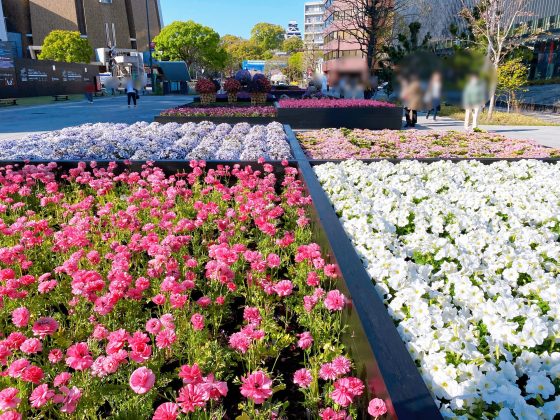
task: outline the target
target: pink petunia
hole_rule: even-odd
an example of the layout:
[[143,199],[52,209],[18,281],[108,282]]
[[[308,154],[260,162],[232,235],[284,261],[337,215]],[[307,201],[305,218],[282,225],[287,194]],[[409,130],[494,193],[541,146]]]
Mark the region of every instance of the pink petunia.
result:
[[57,330],[59,326],[58,322],[54,319],[50,317],[41,317],[34,323],[32,329],[34,334],[42,339],[46,337],[54,334]]
[[53,349],[49,352],[48,359],[51,363],[55,364],[59,362],[63,359],[63,354],[62,350],[58,349]]
[[20,391],[16,388],[10,387],[3,389],[0,393],[0,410],[6,410],[13,409],[17,407],[21,401],[21,399],[16,397]]
[[154,373],[149,369],[145,367],[140,367],[134,371],[131,375],[129,380],[129,384],[133,391],[138,394],[145,394],[151,390],[155,383],[156,377]]
[[334,370],[339,376],[344,375],[350,372],[351,367],[351,363],[350,360],[343,356],[338,356],[333,360],[331,364]]
[[161,323],[158,319],[154,318],[152,318],[146,322],[146,329],[149,333],[154,335],[158,333],[162,328],[162,324]]
[[333,401],[337,404],[343,407],[347,407],[352,404],[354,398],[362,394],[364,388],[363,384],[360,379],[354,378],[342,378],[337,380],[334,384],[334,389],[330,395]]
[[274,286],[274,290],[278,296],[283,297],[285,297],[291,295],[293,290],[293,284],[291,281],[287,280],[283,280],[279,282]]
[[198,313],[196,313],[192,315],[190,320],[193,328],[196,331],[200,331],[204,329],[204,316]]
[[20,349],[23,353],[28,354],[33,354],[38,353],[42,351],[42,344],[40,340],[36,338],[31,338],[26,340],[21,344]]
[[42,384],[33,390],[29,398],[30,403],[33,408],[39,408],[45,405],[54,397],[55,393],[53,390],[49,389],[47,384]]
[[293,382],[297,385],[302,388],[308,388],[311,383],[313,379],[311,372],[307,369],[303,368],[298,370],[294,373],[294,375]]
[[67,372],[61,372],[54,378],[53,385],[56,387],[67,385],[70,380],[72,376],[71,373]]
[[181,408],[183,413],[187,413],[194,412],[199,408],[204,407],[206,403],[204,390],[198,385],[188,384],[179,390],[179,394],[177,400]]
[[332,290],[328,292],[324,301],[324,305],[328,310],[333,311],[341,311],[344,307],[346,303],[346,299],[344,295],[340,291],[336,290]]
[[83,342],[71,346],[67,349],[66,354],[66,364],[70,367],[74,369],[79,371],[88,369],[93,363],[93,358],[90,353],[87,343]]
[[262,371],[257,371],[242,379],[241,394],[245,397],[251,400],[256,404],[261,404],[273,395],[272,385],[272,380],[266,376],[266,374]]
[[11,315],[13,324],[17,327],[22,328],[26,326],[27,326],[30,317],[30,313],[28,309],[24,307],[20,307],[18,308],[13,310]]
[[161,331],[157,334],[156,339],[156,345],[159,349],[168,348],[175,342],[177,338],[175,333],[173,330],[167,329],[162,331]]
[[385,402],[381,399],[377,398],[373,398],[369,403],[368,408],[368,412],[372,417],[376,418],[381,416],[387,413],[387,408]]
[[304,332],[298,335],[299,338],[297,343],[298,347],[304,350],[305,350],[309,349],[312,345],[314,340],[313,337],[310,332]]
[[178,404],[169,402],[159,405],[155,411],[152,420],[176,420],[178,416],[179,410]]
[[197,384],[202,382],[202,373],[198,365],[196,363],[191,366],[189,365],[185,365],[181,366],[178,376],[182,379],[184,384]]

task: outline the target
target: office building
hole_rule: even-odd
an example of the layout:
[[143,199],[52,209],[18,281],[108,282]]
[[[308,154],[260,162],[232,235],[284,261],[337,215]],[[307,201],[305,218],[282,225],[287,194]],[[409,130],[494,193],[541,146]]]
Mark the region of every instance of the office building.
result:
[[288,23],[288,27],[285,34],[285,38],[287,39],[297,37],[301,39],[302,35],[298,25],[297,21],[291,21]]
[[353,28],[353,21],[348,17],[354,13],[347,9],[351,6],[347,3],[336,0],[326,0],[324,6],[324,15],[325,19],[324,24],[324,41],[323,50],[324,54],[323,71],[327,76],[330,86],[336,84],[342,75],[367,77],[368,69],[367,60],[365,55],[362,51],[360,44],[352,34]]
[[307,48],[314,48],[321,49],[324,42],[324,36],[323,32],[324,28],[324,15],[325,11],[324,6],[324,0],[322,1],[305,2],[304,9],[304,42]]
[[162,27],[161,9],[159,0],[149,0],[146,11],[146,0],[1,0],[4,11],[9,41],[15,43],[18,51],[25,57],[29,56],[34,58],[41,49],[42,44],[45,38],[51,31],[56,29],[78,31],[89,40],[91,46],[95,49],[113,47],[124,50],[144,51],[148,49],[147,15],[150,20],[150,32],[152,37],[158,34]]

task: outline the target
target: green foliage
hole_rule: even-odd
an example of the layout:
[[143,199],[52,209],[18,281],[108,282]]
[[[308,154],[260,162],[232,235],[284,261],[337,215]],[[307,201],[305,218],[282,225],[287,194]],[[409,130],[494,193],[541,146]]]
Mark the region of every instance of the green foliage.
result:
[[304,52],[299,52],[292,55],[288,60],[287,74],[290,80],[301,80],[304,70]]
[[304,44],[302,39],[298,37],[287,38],[283,43],[282,48],[282,50],[290,54],[303,51],[304,47]]
[[174,60],[185,61],[189,67],[194,66],[212,71],[221,70],[225,67],[228,58],[227,53],[222,47],[219,34],[211,28],[190,20],[185,22],[181,21],[176,21],[163,28],[159,35],[154,38],[156,45],[156,57],[162,60]]
[[41,60],[50,60],[62,62],[85,63],[89,63],[93,54],[93,50],[87,39],[81,38],[80,32],[76,31],[58,30],[53,30],[44,40],[42,50],[38,57]]
[[227,53],[226,69],[232,72],[240,69],[243,60],[248,60],[261,59],[263,56],[263,50],[253,41],[244,39],[240,37],[232,35],[224,35],[221,40],[221,46]]
[[282,26],[268,23],[257,23],[251,31],[251,40],[257,44],[264,51],[278,50],[282,47],[285,31]]
[[505,62],[498,68],[497,89],[500,92],[506,95],[508,106],[508,112],[509,112],[511,105],[516,103],[516,94],[521,91],[523,86],[527,83],[528,72],[528,68],[523,62],[522,58],[515,58]]

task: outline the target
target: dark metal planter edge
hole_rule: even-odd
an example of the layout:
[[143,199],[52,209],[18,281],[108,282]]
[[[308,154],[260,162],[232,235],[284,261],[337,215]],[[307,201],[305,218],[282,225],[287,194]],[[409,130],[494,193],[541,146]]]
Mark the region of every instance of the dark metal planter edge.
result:
[[418,369],[411,357],[374,285],[355,249],[344,229],[328,197],[324,191],[310,163],[306,161],[298,161],[300,171],[309,193],[313,200],[313,210],[334,258],[339,266],[342,280],[351,299],[350,317],[358,317],[351,324],[355,325],[356,321],[361,324],[361,329],[369,346],[364,347],[360,340],[352,344],[356,363],[364,376],[369,379],[368,388],[372,395],[385,399],[389,409],[390,418],[407,419],[442,419],[441,414]]

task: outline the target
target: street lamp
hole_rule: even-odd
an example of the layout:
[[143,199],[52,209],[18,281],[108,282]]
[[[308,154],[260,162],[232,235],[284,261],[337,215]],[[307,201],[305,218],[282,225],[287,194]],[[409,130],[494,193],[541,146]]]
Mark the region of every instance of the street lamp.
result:
[[147,27],[148,45],[149,51],[150,71],[150,75],[152,82],[152,94],[154,94],[155,90],[155,82],[153,66],[152,43],[150,27],[149,3],[149,0],[146,0],[146,7]]

